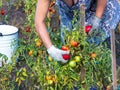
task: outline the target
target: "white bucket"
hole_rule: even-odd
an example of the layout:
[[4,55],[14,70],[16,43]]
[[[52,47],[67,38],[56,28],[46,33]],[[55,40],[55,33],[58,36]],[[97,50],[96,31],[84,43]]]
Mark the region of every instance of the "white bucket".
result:
[[[14,52],[18,45],[18,28],[14,27],[15,26],[5,25],[0,25],[0,53],[6,55],[8,58],[8,60],[6,61],[7,65],[8,63],[12,63],[12,62],[11,58],[14,53]],[[2,58],[0,58],[0,68],[2,66],[2,62],[3,62]]]

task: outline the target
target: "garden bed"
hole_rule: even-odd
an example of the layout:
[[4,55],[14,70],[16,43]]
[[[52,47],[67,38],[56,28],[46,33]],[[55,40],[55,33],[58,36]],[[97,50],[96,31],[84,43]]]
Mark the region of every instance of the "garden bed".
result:
[[[94,47],[93,45],[89,45],[85,40],[86,36],[83,35],[79,36],[80,32],[75,30],[73,33],[68,33],[68,37],[66,37],[66,46],[70,48],[71,54],[70,61],[73,61],[71,66],[70,62],[66,63],[68,64],[62,64],[64,63],[54,61],[47,53],[45,48],[37,34],[35,30],[34,23],[34,21],[35,7],[31,7],[36,5],[36,1],[32,0],[34,1],[28,2],[30,1],[25,1],[24,3],[21,1],[16,2],[10,6],[10,8],[8,11],[8,4],[5,4],[4,8],[6,12],[5,15],[8,17],[5,17],[5,23],[3,20],[3,23],[13,25],[19,28],[19,39],[20,37],[18,49],[13,57],[12,56],[13,64],[11,65],[4,65],[4,67],[0,69],[0,90],[53,90],[79,90],[77,89],[84,90],[97,90],[95,89],[100,90],[111,87],[112,83],[111,67],[110,54],[110,50],[108,47],[101,45],[98,47]],[[50,18],[48,18],[47,23],[45,23],[49,26],[47,27],[52,26],[49,31],[51,39],[55,45],[59,48],[63,47],[61,46],[63,45],[59,42],[60,40],[59,36],[59,31],[58,26],[59,28],[59,22],[51,24],[49,22]],[[120,64],[120,34],[117,29],[116,34],[116,44],[117,64],[117,68],[119,68]],[[80,44],[76,47],[72,47],[69,40],[73,40],[78,42]],[[52,22],[56,21],[56,16],[58,20],[58,15],[52,15]],[[74,36],[75,34],[77,38],[72,38],[69,36]],[[79,55],[78,59],[74,58]],[[119,76],[120,75],[120,71],[119,70],[118,75]],[[58,34],[54,37],[52,37],[56,34]],[[81,34],[83,34],[82,32],[81,30]],[[120,83],[120,81],[117,82]]]

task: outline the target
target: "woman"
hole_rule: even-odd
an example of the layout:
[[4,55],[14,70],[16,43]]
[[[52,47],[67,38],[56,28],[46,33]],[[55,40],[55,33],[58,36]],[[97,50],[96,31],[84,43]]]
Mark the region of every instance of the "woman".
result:
[[[104,20],[105,16],[104,15],[104,10],[106,10],[107,0],[98,0],[93,2],[93,0],[56,0],[56,4],[58,7],[59,12],[60,16],[61,24],[61,39],[64,44],[64,35],[63,30],[65,30],[64,28],[68,28],[66,30],[72,30],[72,20],[74,16],[74,10],[79,11],[81,5],[84,4],[85,4],[86,8],[86,18],[87,24],[91,24],[92,26],[92,28],[89,34],[92,35],[92,33],[94,30],[99,28],[103,19],[104,22],[106,19]],[[64,60],[62,56],[64,54],[69,54],[69,51],[64,51],[57,48],[54,45],[53,46],[51,41],[45,25],[45,20],[48,10],[50,2],[50,0],[38,0],[38,2],[36,10],[35,21],[35,25],[36,29],[44,44],[47,49],[48,54],[53,58],[58,61],[61,61],[65,63],[68,61],[66,60]],[[92,37],[92,41],[97,41],[93,38],[95,37]],[[95,7],[96,11],[92,10],[93,7],[94,9]],[[117,0],[111,0],[113,2]],[[97,4],[96,8],[94,5],[96,5]],[[89,41],[91,42],[91,38]],[[98,3],[93,3],[96,2]],[[104,17],[102,17],[103,15]],[[79,15],[78,16],[79,18]]]
[[[54,45],[53,46],[51,41],[49,35],[47,31],[47,29],[45,25],[45,20],[48,10],[50,2],[50,0],[38,0],[37,8],[36,11],[35,20],[35,24],[37,31],[41,38],[44,44],[47,49],[47,51],[51,57],[58,61],[61,61],[65,63],[69,60],[64,60],[62,56],[64,54],[69,54],[69,51],[64,51],[57,48]],[[71,21],[74,15],[73,14],[74,10],[79,10],[80,4],[84,3],[83,2],[82,0],[57,0],[56,3],[56,4],[58,7],[59,12],[61,20],[61,38],[63,43],[64,43],[63,32],[64,28],[67,28],[67,30],[71,30],[72,28],[72,21]]]

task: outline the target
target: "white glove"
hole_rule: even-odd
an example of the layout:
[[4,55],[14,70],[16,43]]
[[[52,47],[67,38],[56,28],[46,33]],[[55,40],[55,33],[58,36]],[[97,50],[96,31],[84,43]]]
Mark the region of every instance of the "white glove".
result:
[[89,33],[89,35],[93,35],[91,34],[95,31],[93,30],[96,30],[96,33],[99,27],[99,25],[101,21],[101,19],[96,16],[94,16],[93,19],[92,23],[92,27]]
[[65,54],[69,54],[69,51],[64,51],[59,49],[52,45],[51,47],[47,49],[48,54],[54,59],[58,61],[60,61],[64,63],[66,63],[68,60],[63,59],[62,55]]

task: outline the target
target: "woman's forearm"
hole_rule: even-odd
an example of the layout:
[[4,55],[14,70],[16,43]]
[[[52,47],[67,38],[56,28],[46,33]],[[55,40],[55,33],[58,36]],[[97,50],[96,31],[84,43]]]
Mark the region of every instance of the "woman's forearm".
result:
[[50,0],[38,0],[37,9],[36,7],[35,21],[35,25],[36,29],[44,44],[46,48],[48,48],[52,46],[52,44],[48,33],[47,30],[45,23],[46,16],[48,11]]
[[36,24],[36,27],[37,31],[43,42],[46,48],[50,48],[52,45],[49,35],[47,31],[47,30],[46,26],[44,22],[40,22],[38,27]]
[[106,6],[107,0],[97,0],[97,6],[96,11],[96,15],[98,18],[102,18],[102,16],[104,12]]

